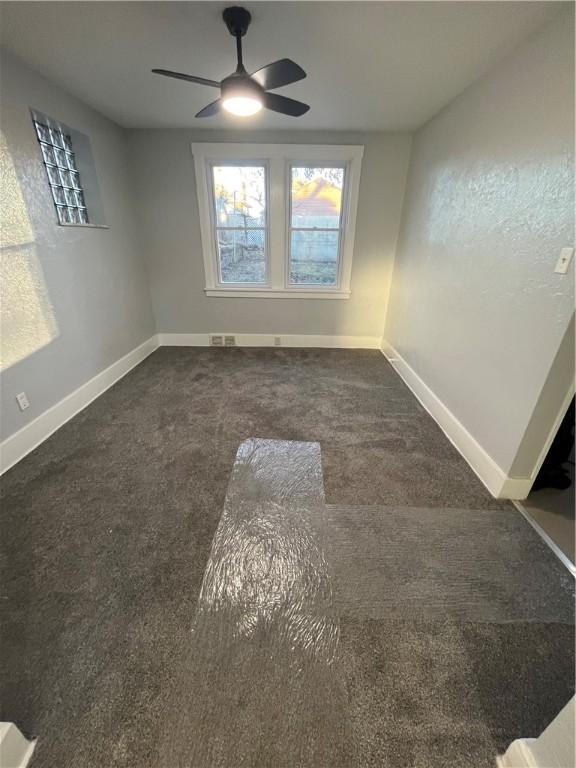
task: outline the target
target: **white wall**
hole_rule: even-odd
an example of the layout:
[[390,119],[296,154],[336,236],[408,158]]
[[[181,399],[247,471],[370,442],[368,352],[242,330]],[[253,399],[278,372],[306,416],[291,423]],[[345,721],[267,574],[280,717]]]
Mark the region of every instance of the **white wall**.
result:
[[573,10],[567,6],[557,18],[461,95],[415,135],[405,205],[384,336],[505,473],[510,471],[574,311],[574,271],[563,277],[553,272],[561,247],[574,244],[573,148],[574,144],[574,69]]
[[[155,333],[155,328],[144,263],[139,249],[127,160],[127,137],[125,131],[3,52],[1,77],[2,179],[2,339],[4,366],[1,376],[2,437],[6,438]],[[90,136],[108,229],[59,227],[29,112],[32,107]],[[25,390],[32,404],[23,414],[18,410],[14,395]]]
[[[410,146],[410,136],[406,134],[299,132],[235,133],[216,131],[175,131],[133,131],[130,136],[130,147],[137,193],[136,199],[149,267],[152,295],[158,330],[164,333],[195,333],[218,332],[381,336],[384,322],[382,307],[386,305],[393,257],[398,232]],[[352,278],[352,297],[346,300],[206,298],[193,161],[190,145],[192,141],[247,141],[273,143],[365,144],[359,200]]]

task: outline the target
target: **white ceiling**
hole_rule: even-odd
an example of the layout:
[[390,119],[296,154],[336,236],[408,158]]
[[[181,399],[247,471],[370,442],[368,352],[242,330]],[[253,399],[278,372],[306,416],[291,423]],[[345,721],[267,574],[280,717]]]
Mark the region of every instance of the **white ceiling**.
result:
[[[277,91],[311,104],[309,114],[297,119],[264,112],[241,125],[265,128],[388,130],[412,129],[421,125],[522,40],[560,10],[557,2],[246,2],[254,20],[244,41],[245,63],[250,71],[282,57],[291,57],[307,71],[308,79]],[[193,115],[218,95],[212,88],[162,78],[149,72],[155,66],[220,80],[235,68],[235,44],[221,20],[222,9],[234,2],[2,2],[2,44],[52,80],[125,127],[237,127],[239,118],[227,116],[198,120]]]

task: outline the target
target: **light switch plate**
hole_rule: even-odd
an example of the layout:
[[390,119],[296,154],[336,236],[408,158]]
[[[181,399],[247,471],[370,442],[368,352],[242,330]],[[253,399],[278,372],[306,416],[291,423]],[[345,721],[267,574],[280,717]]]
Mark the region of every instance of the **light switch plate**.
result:
[[17,402],[20,409],[22,411],[26,410],[29,406],[29,401],[25,392],[22,392],[18,394],[17,393],[16,398]]
[[559,274],[566,274],[572,258],[574,251],[574,247],[565,247],[561,249],[560,255],[556,264],[554,271]]

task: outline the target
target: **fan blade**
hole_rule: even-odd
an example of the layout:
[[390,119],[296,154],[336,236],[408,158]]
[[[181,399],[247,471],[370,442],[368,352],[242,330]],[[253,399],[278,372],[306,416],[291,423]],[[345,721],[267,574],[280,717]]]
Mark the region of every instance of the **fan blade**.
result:
[[263,104],[267,109],[284,114],[296,117],[304,114],[310,109],[309,105],[286,97],[281,95],[269,93],[263,93]]
[[208,86],[220,88],[220,83],[216,81],[181,73],[171,71],[162,69],[152,69],[151,71],[154,73],[169,77],[183,80]]
[[269,90],[293,83],[306,77],[306,72],[298,65],[290,59],[285,58],[272,63],[258,70],[251,75],[265,90]]
[[216,114],[220,111],[221,105],[221,99],[219,99],[209,104],[201,110],[194,116],[197,118],[206,117],[210,117]]

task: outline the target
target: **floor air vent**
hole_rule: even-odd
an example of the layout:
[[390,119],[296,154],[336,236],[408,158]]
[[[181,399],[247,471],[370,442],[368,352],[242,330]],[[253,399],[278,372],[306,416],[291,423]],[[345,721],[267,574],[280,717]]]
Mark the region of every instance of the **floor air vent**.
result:
[[209,340],[211,346],[224,346],[224,337],[220,335],[210,335]]

